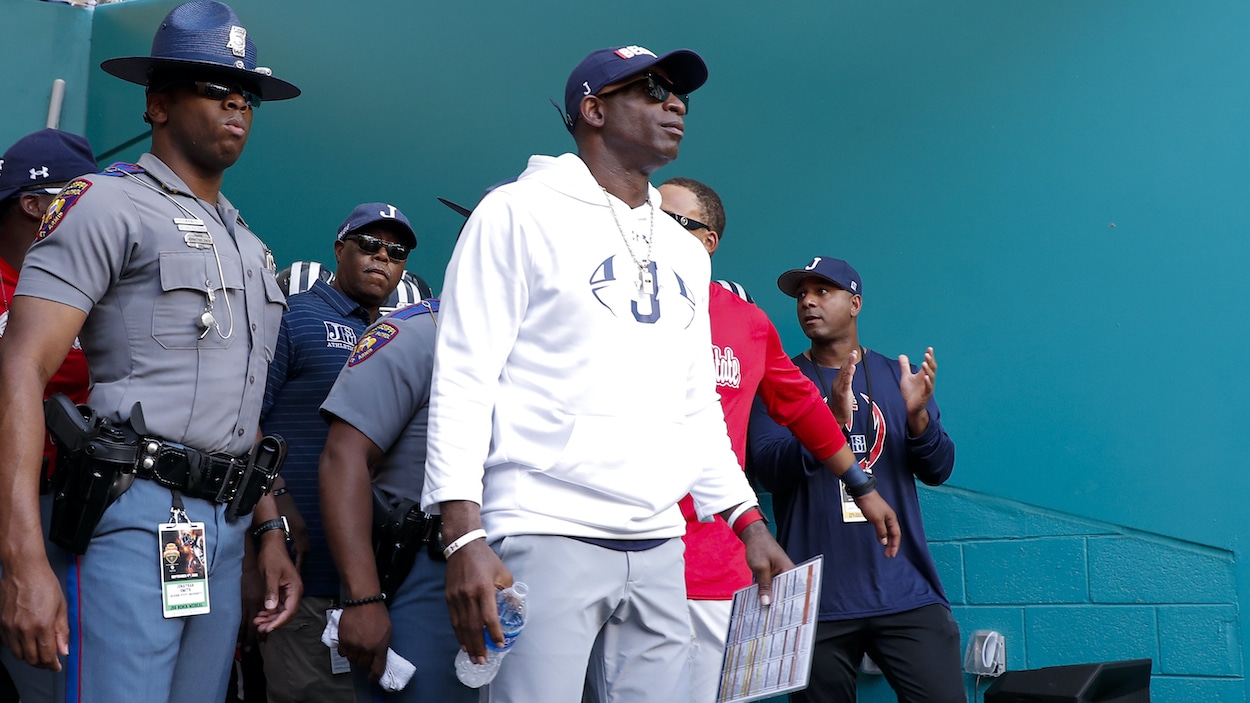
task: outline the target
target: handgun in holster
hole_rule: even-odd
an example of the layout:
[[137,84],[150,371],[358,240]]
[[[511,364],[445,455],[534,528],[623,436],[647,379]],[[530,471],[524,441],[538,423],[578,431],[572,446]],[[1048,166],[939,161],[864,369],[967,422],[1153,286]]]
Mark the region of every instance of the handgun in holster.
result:
[[46,425],[58,449],[55,469],[51,478],[52,506],[50,538],[53,543],[76,554],[84,554],[94,532],[106,509],[129,488],[134,479],[135,437],[129,436],[124,428],[114,426],[85,405],[76,406],[66,395],[57,393],[45,400],[44,407]]
[[417,501],[405,500],[393,506],[385,494],[374,485],[373,490],[373,545],[380,586],[388,599],[393,597],[414,566],[418,551],[427,543],[432,533],[438,531],[432,526],[436,519],[421,512]]
[[226,516],[229,521],[250,514],[262,497],[268,493],[277,477],[288,451],[288,445],[284,438],[278,435],[266,435],[259,440],[253,448],[233,499],[230,501]]

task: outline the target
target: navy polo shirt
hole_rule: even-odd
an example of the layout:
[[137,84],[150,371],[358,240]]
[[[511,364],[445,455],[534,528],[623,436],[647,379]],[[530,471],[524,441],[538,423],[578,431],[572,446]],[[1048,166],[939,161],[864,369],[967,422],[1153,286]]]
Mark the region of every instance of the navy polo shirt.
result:
[[319,505],[318,464],[328,433],[328,424],[319,416],[319,410],[360,336],[368,325],[368,312],[343,294],[318,279],[310,290],[287,298],[289,308],[282,318],[275,356],[270,368],[261,415],[263,432],[282,435],[289,443],[289,453],[281,471],[289,491],[306,523],[310,545],[302,570],[305,594],[313,596],[339,596],[339,580],[326,539]]

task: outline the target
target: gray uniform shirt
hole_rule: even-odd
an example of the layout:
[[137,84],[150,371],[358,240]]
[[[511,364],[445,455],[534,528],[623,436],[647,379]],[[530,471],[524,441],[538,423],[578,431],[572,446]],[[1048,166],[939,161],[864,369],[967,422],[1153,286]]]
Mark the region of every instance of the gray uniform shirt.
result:
[[[414,305],[383,318],[365,332],[321,407],[321,414],[328,420],[337,417],[358,430],[386,453],[375,474],[374,483],[396,503],[401,499],[419,500],[424,482],[430,388],[432,376],[436,326],[433,314],[422,305]],[[431,301],[432,307],[437,311],[437,301]]]
[[[88,404],[103,416],[115,421],[129,420],[134,403],[141,402],[149,432],[203,451],[245,454],[254,442],[269,364],[273,355],[285,301],[272,270],[272,254],[246,226],[224,195],[214,204],[199,200],[173,171],[149,153],[137,162],[146,172],[131,177],[119,172],[85,176],[70,184],[51,206],[38,239],[26,257],[16,294],[57,301],[89,314],[79,335],[93,382]],[[181,232],[174,220],[194,216],[204,221],[217,251],[203,245],[206,239]],[[214,289],[213,315],[228,339],[212,328],[202,337],[198,321],[206,309],[209,288]]]

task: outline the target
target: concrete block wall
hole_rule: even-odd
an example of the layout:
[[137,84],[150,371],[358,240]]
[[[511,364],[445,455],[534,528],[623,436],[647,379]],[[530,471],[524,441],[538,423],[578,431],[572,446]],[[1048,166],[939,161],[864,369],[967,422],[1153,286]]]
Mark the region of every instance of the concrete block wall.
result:
[[[958,488],[920,488],[920,494],[931,548],[965,640],[976,629],[996,629],[1006,637],[1008,670],[1136,658],[1152,659],[1152,700],[1156,703],[1246,703],[1233,552],[1069,516]],[[860,700],[868,703],[896,700],[879,677],[863,677]],[[989,682],[982,678],[973,701],[979,701]],[[976,682],[969,676],[970,695]]]

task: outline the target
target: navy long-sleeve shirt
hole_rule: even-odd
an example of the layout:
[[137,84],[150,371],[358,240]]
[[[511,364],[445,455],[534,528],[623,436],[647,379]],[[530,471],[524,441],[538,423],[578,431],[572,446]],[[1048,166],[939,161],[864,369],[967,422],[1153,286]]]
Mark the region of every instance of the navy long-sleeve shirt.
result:
[[[902,534],[901,548],[896,558],[887,559],[870,522],[843,522],[840,479],[801,446],[789,431],[773,422],[758,400],[753,408],[748,437],[748,473],[772,494],[779,541],[796,564],[823,553],[825,559],[819,617],[822,621],[851,619],[898,613],[937,603],[949,606],[927,544],[914,480],[938,486],[950,476],[954,465],[954,444],[941,425],[939,408],[932,398],[928,404],[930,423],[920,437],[909,437],[906,406],[899,387],[900,375],[897,361],[869,350],[852,380],[856,404],[850,435],[857,459],[876,477],[878,493],[896,510]],[[792,360],[827,397],[838,370],[818,368],[802,354]],[[870,380],[872,413],[867,412]]]
[[[289,452],[281,472],[289,492],[306,524],[309,540],[309,552],[305,557],[302,574],[305,594],[322,597],[339,595],[339,579],[327,544],[320,512],[318,470],[319,461],[328,433],[328,425],[318,411],[368,323],[368,312],[341,292],[318,279],[311,289],[288,298],[289,309],[283,316],[274,359],[270,367],[260,420],[263,431],[282,435],[288,442]],[[371,393],[374,389],[361,389],[361,393]]]

